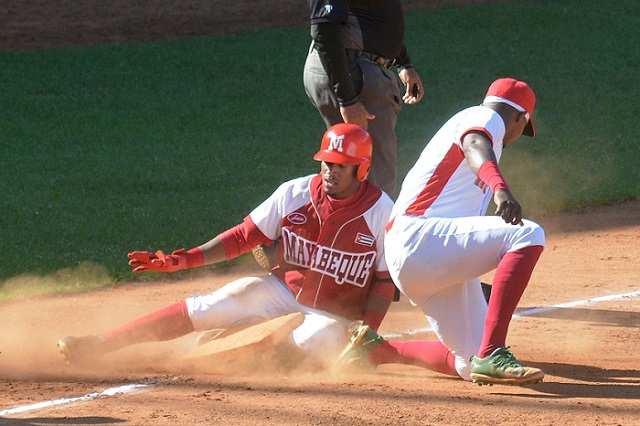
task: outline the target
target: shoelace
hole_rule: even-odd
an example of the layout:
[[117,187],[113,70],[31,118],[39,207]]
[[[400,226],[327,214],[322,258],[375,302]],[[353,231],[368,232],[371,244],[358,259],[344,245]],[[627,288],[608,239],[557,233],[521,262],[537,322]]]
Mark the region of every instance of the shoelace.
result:
[[509,345],[503,349],[503,354],[495,360],[494,364],[499,367],[514,367],[518,368],[523,366],[515,359],[513,354],[509,350]]

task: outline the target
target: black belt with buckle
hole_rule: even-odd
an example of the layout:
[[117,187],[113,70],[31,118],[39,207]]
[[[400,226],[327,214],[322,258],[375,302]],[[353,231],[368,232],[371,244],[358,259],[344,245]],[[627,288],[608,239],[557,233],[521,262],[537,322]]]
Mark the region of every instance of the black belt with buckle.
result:
[[386,68],[390,68],[393,64],[394,60],[392,60],[373,54],[364,51],[354,50],[348,50],[351,52],[357,57],[363,58]]

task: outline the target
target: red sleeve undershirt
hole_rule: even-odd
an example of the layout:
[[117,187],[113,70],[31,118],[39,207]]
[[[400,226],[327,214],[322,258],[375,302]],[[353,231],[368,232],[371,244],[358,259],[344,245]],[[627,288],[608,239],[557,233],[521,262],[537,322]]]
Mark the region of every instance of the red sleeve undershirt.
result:
[[248,215],[242,223],[218,235],[224,246],[226,254],[226,260],[230,260],[250,251],[259,244],[270,245],[273,241],[264,235]]

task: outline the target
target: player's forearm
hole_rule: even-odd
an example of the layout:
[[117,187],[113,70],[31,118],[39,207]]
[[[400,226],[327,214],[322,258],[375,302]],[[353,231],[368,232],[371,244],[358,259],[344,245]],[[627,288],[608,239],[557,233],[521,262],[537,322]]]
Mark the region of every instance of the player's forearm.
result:
[[216,237],[204,244],[198,247],[202,253],[205,265],[212,264],[224,261],[227,259],[226,251],[221,239],[220,236],[216,236]]
[[365,311],[363,317],[363,324],[370,326],[373,330],[377,331],[389,308],[392,301],[376,295],[370,295],[368,299]]

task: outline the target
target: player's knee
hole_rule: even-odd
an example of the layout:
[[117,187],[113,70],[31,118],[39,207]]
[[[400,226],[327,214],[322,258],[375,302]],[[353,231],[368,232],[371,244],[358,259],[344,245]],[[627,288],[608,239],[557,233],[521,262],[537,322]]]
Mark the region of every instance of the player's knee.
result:
[[325,361],[334,359],[340,352],[346,344],[347,340],[344,328],[336,324],[319,328],[310,328],[306,323],[292,332],[292,338],[294,345],[309,358],[318,358]]
[[536,245],[539,246],[544,247],[546,243],[546,239],[544,230],[541,226],[534,222],[523,218],[523,225],[517,227],[516,239],[512,242],[514,246],[519,246],[519,248]]
[[534,222],[530,222],[534,225],[533,226],[531,233],[531,237],[532,243],[531,245],[538,245],[544,247],[546,243],[546,238],[544,230],[541,226]]

